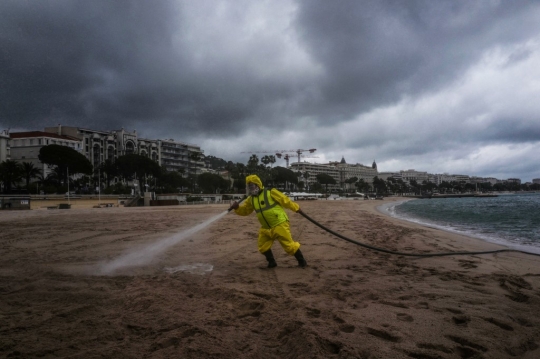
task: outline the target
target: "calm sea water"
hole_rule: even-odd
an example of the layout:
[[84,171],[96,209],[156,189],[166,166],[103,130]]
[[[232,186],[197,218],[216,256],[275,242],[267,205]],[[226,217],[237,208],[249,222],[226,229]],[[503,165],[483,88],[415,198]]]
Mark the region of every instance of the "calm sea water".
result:
[[476,198],[443,198],[421,199],[390,203],[384,205],[379,208],[383,212],[395,217],[444,230],[482,239],[504,245],[511,248],[537,253],[540,253],[540,193],[500,195],[498,197]]

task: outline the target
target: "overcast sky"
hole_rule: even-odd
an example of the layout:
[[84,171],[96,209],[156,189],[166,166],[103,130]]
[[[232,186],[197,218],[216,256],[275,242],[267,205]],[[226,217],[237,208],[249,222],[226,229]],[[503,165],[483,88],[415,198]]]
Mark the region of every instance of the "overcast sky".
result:
[[[245,164],[253,150],[261,157],[276,150],[318,149],[308,161],[322,163],[338,160],[369,165],[376,159],[379,171],[419,170],[428,172],[490,176],[502,179],[517,177],[525,181],[540,177],[540,1],[455,0],[384,0],[316,1],[312,0],[146,1],[1,0],[0,5],[0,128],[15,131],[38,130],[59,124],[102,130],[137,130],[139,136],[154,139],[168,138],[200,145],[206,154]],[[276,165],[286,165],[282,159]]]

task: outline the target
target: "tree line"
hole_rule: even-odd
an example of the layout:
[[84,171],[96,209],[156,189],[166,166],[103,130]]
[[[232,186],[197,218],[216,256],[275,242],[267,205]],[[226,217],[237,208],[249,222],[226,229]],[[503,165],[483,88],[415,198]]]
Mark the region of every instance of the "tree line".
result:
[[[221,175],[206,172],[199,175],[185,174],[185,170],[170,171],[149,158],[138,154],[128,154],[114,159],[108,159],[95,168],[85,156],[70,147],[56,145],[50,145],[41,147],[38,159],[52,170],[47,176],[30,162],[17,162],[10,159],[0,163],[0,182],[4,193],[54,193],[65,194],[68,190],[81,194],[90,194],[98,192],[106,194],[130,194],[133,187],[128,187],[127,182],[136,183],[140,191],[152,191],[158,193],[176,193],[180,192],[201,193],[226,193],[230,192],[243,193],[245,189],[245,177],[250,174],[257,174],[266,186],[288,191],[328,192],[328,185],[337,185],[336,179],[327,174],[317,174],[315,183],[307,181],[311,177],[309,172],[293,171],[283,167],[272,165],[277,161],[274,155],[268,155],[261,158],[253,154],[246,164],[227,161],[212,156],[206,157],[213,168],[227,171],[229,177],[224,179]],[[386,180],[375,177],[372,184],[353,176],[343,182],[343,188],[338,191],[343,193],[350,192],[375,193],[384,195],[395,194],[450,193],[535,190],[540,190],[540,184],[527,185],[508,182],[494,184],[488,183],[473,184],[462,182],[443,182],[439,185],[426,181],[419,183],[413,180],[408,183],[400,179],[390,178]],[[193,156],[200,157],[196,152]],[[194,161],[201,159],[193,157]]]

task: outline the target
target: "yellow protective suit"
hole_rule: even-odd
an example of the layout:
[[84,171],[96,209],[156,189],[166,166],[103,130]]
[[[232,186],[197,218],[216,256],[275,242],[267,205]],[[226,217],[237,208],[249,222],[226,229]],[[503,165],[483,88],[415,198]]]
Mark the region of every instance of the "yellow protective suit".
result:
[[293,240],[290,231],[289,220],[284,208],[297,212],[301,208],[298,204],[292,201],[284,194],[278,190],[273,188],[269,190],[265,189],[259,177],[255,175],[246,176],[246,184],[253,183],[257,185],[261,189],[258,196],[249,196],[235,211],[236,214],[246,216],[256,211],[261,227],[259,231],[258,242],[258,249],[261,254],[271,249],[273,242],[277,240],[288,255],[294,255],[300,246],[300,243]]

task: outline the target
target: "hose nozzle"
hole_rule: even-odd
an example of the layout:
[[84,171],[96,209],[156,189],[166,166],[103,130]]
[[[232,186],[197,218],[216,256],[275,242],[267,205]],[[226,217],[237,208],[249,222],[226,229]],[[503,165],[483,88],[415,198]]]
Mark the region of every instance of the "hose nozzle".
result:
[[[236,203],[239,204],[247,198],[247,196],[245,196],[238,202]],[[230,212],[232,209],[233,211],[233,205],[231,205],[228,209],[227,211]]]

